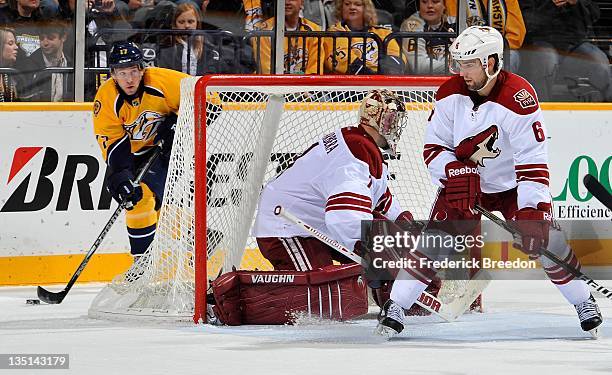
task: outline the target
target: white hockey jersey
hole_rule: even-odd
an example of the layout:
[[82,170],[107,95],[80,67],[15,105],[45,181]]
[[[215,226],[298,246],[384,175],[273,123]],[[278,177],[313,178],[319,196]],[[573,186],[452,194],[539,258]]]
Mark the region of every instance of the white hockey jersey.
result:
[[546,132],[544,121],[534,89],[526,80],[519,76],[502,70],[497,77],[497,81],[491,93],[485,98],[468,90],[463,78],[455,75],[441,86],[436,95],[436,103],[427,127],[423,155],[432,177],[434,183],[441,186],[441,180],[445,179],[445,165],[456,159],[454,151],[457,146],[468,137],[479,137],[483,140],[476,152],[478,166],[481,177],[481,189],[483,193],[492,193],[505,191],[518,186],[518,208],[531,207],[536,209],[539,202],[550,203],[549,178],[547,152]]
[[274,208],[279,204],[305,222],[342,243],[347,248],[352,249],[361,236],[361,220],[372,220],[372,211],[377,210],[384,214],[391,220],[395,220],[402,211],[387,186],[388,170],[381,152],[371,137],[360,127],[346,127],[325,136],[297,159],[292,166],[277,176],[266,185],[261,194],[255,223],[251,234],[256,237],[287,237],[298,236],[311,237],[309,233],[283,218],[274,214]]

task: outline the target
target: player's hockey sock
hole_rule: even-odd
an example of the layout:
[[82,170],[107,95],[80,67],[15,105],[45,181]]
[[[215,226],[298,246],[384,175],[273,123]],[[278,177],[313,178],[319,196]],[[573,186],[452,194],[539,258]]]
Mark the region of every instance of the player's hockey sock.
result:
[[143,228],[128,228],[128,234],[130,243],[131,255],[140,255],[144,254],[154,238],[156,230],[156,224]]
[[573,305],[576,305],[586,301],[590,296],[590,290],[586,283],[582,280],[575,279],[563,284],[555,284],[556,286],[569,303]]
[[405,309],[409,309],[412,305],[426,288],[428,284],[415,279],[404,270],[400,270],[395,281],[394,281],[390,296],[392,300]]

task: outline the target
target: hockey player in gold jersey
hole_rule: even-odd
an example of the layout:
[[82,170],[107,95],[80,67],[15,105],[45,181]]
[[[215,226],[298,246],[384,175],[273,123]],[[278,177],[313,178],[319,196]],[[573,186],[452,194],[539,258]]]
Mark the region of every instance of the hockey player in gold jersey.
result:
[[[174,129],[180,102],[180,81],[189,76],[183,73],[167,69],[151,67],[144,68],[142,51],[132,42],[118,42],[113,45],[109,54],[109,63],[111,78],[102,84],[97,92],[94,103],[94,130],[96,138],[108,167],[105,184],[115,200],[119,202],[126,200],[131,203],[126,214],[126,221],[132,256],[138,257],[144,253],[153,239],[155,234],[159,210],[162,202]],[[161,157],[157,158],[139,185],[134,185],[135,176],[142,165],[146,162],[155,146],[163,140]]]

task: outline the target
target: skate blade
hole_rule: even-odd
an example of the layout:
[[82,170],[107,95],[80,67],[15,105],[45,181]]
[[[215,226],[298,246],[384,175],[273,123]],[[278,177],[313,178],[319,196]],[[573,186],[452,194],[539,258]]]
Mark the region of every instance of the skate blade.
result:
[[388,340],[398,335],[398,332],[391,328],[381,324],[378,324],[375,331],[376,334],[381,336],[387,339]]
[[600,329],[599,331],[600,326],[597,327],[592,329],[588,331],[592,336],[593,339],[597,339],[601,338],[601,334]]

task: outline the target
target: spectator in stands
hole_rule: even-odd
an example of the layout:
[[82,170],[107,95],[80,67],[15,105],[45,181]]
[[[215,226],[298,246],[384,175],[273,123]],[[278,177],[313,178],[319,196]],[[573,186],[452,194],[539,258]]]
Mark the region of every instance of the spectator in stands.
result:
[[[17,61],[18,50],[19,48],[16,41],[16,36],[14,30],[0,27],[0,69],[4,68],[14,68]],[[17,101],[19,97],[17,92],[18,88],[18,77],[15,75],[5,71],[0,70],[0,102],[10,102]]]
[[42,14],[40,8],[40,0],[9,0],[9,6],[0,10],[0,26],[6,26],[14,29],[18,44],[20,48],[20,55],[29,56],[40,47],[39,33],[38,26],[45,18]]
[[[502,35],[508,48],[504,48],[504,69],[516,73],[520,65],[520,54],[518,50],[522,47],[526,32],[525,23],[523,19],[523,15],[519,6],[519,0],[499,0],[495,2],[475,0],[467,0],[467,5],[466,9],[467,15],[467,26],[483,25],[493,27],[499,31]],[[445,0],[448,15],[452,17],[457,17],[457,0]],[[489,10],[488,8],[491,3],[495,4]],[[552,28],[549,31],[554,32]]]
[[[122,30],[131,29],[131,25],[121,16],[115,5],[115,0],[86,0],[87,11],[86,26],[86,42],[87,46],[86,61],[86,67],[107,68],[107,49],[113,42],[127,39],[131,34],[124,31],[118,32],[113,30]],[[98,88],[108,77],[107,72],[101,73],[87,74],[85,78],[85,96],[86,100],[92,100]],[[110,33],[101,34],[96,38],[97,33],[103,29],[110,30]],[[72,11],[74,13],[74,5],[71,5]],[[67,0],[70,3],[76,0]]]
[[[172,69],[192,75],[201,75],[209,73],[251,73],[254,69],[253,61],[245,63],[245,59],[241,59],[242,55],[239,43],[235,40],[228,41],[227,37],[214,33],[203,35],[175,35],[172,46],[159,49],[158,66]],[[177,6],[172,21],[172,28],[176,30],[201,30],[202,26],[201,16],[198,8],[194,2],[184,2]]]
[[[568,84],[570,88],[574,85],[576,89],[573,93],[564,89],[559,94],[561,100],[581,100],[612,101],[612,88],[609,62],[604,52],[585,40],[593,23],[597,21],[600,15],[598,6],[592,0],[522,0],[521,4],[527,27],[526,47],[522,50],[523,73],[537,90],[541,101],[553,101],[553,84],[557,81]],[[581,86],[590,97],[581,97]]]
[[74,67],[72,59],[64,53],[64,44],[67,38],[67,31],[66,26],[62,21],[56,20],[46,22],[41,28],[40,39],[41,43],[41,47],[31,55],[27,59],[24,64],[23,73],[30,73],[28,82],[24,90],[28,96],[29,100],[34,101],[54,102],[71,101],[74,99],[74,86],[73,73],[52,73],[45,71],[46,68],[63,67],[63,68]]
[[[426,39],[422,38],[415,39],[411,38],[406,38],[403,42],[403,50],[407,56],[407,61],[409,69],[409,73],[418,74],[441,74],[448,73],[448,48],[451,40],[443,38],[431,38]],[[419,10],[413,14],[402,23],[400,30],[408,32],[452,32],[456,29],[455,18],[446,16],[446,8],[443,0],[419,0]]]
[[[326,38],[326,49],[329,53],[325,60],[325,72],[336,74],[375,74],[379,72],[379,49],[383,47],[373,38],[361,37],[354,37],[350,39],[346,37]],[[332,31],[367,32],[377,35],[382,42],[392,31],[387,28],[377,25],[377,19],[376,10],[371,0],[336,0],[336,17],[339,21],[327,30]],[[392,40],[388,43],[386,56],[381,56],[382,71],[386,74],[401,74],[404,69],[404,62],[400,54],[399,45],[396,40]]]
[[[323,74],[323,57],[325,56],[324,49],[319,50],[319,43],[317,37],[302,36],[304,37],[284,37],[284,74]],[[300,16],[300,12],[303,7],[303,0],[285,0],[285,30],[289,31],[310,32],[321,31],[320,27],[313,22]],[[256,36],[251,41],[254,49],[255,59],[258,63],[257,68],[257,72],[266,74],[270,73],[272,69],[271,52],[271,38],[266,36]],[[273,17],[265,21],[255,25],[256,30],[272,30],[275,26],[275,18]]]

